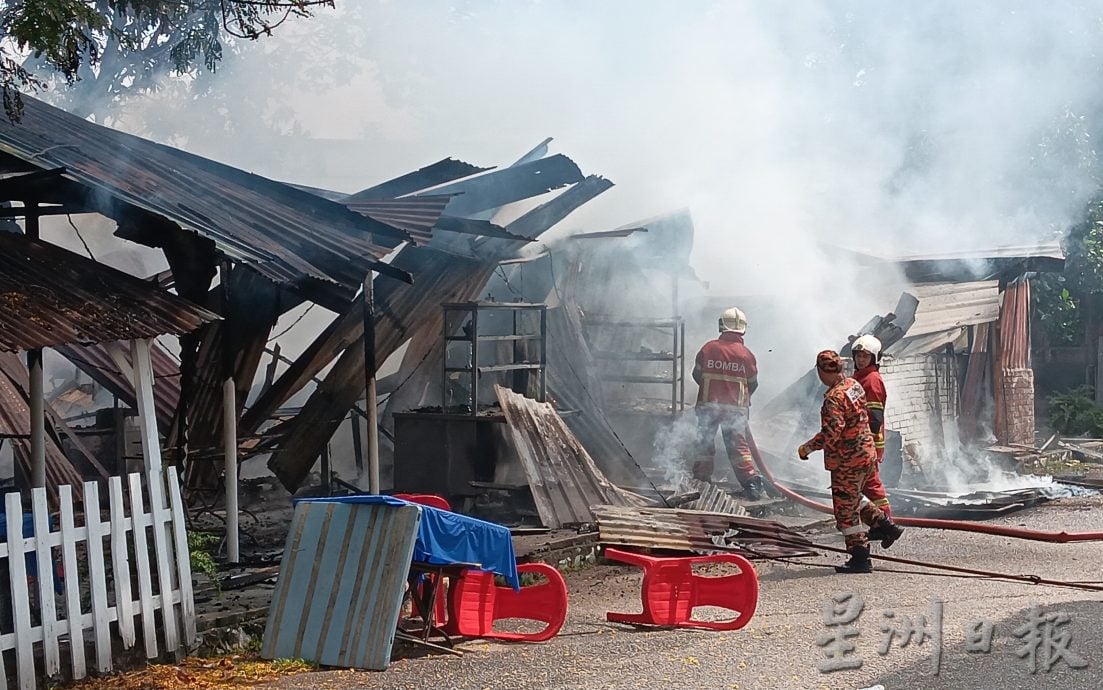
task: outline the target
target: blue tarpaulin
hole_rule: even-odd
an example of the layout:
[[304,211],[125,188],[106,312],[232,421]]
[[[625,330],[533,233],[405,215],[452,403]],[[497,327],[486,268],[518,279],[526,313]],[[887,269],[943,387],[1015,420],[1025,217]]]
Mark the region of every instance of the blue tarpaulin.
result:
[[339,497],[301,499],[296,502],[327,502],[360,504],[415,505],[422,511],[412,560],[436,565],[475,564],[481,569],[503,576],[515,590],[521,588],[510,530],[497,524],[384,495],[356,495]]

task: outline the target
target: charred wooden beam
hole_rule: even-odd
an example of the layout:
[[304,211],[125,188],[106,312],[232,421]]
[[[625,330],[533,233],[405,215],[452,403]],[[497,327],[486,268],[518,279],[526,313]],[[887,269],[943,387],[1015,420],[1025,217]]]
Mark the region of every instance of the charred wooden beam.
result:
[[[425,338],[436,338],[443,328],[440,304],[449,301],[468,301],[477,299],[499,262],[515,253],[516,243],[509,240],[479,237],[475,242],[478,258],[467,259],[437,251],[432,247],[405,247],[391,264],[419,278],[413,287],[404,287],[390,281],[383,282],[377,291],[377,361],[382,362],[407,340],[425,333]],[[295,491],[309,472],[321,450],[339,426],[347,413],[363,393],[364,369],[362,349],[362,324],[348,323],[342,334],[353,335],[354,341],[344,352],[294,420],[288,423],[286,442],[274,453],[268,464],[287,489]],[[579,207],[612,186],[613,182],[591,175],[551,200],[535,208],[511,223],[506,229],[511,234],[532,238],[539,236]],[[519,193],[501,185],[508,177],[503,176],[496,181],[460,188],[466,181],[457,184],[455,191],[466,191],[472,208],[481,207],[491,199],[501,200]],[[521,185],[534,184],[527,174],[539,170],[569,177],[573,163],[565,159],[551,162],[544,166],[522,167]],[[433,237],[434,243],[447,246],[449,242]],[[554,180],[549,176],[541,185]]]

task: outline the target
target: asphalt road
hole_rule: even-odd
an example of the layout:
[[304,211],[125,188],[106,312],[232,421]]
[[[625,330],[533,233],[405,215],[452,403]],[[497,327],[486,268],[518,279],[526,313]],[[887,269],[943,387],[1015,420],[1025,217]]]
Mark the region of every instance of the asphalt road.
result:
[[[285,678],[267,687],[284,690],[316,688],[474,688],[624,689],[651,688],[792,688],[857,689],[881,685],[887,690],[910,688],[1103,688],[1103,592],[893,571],[903,567],[884,565],[871,575],[837,576],[829,566],[842,556],[804,559],[810,566],[759,562],[760,604],[752,622],[741,631],[724,633],[682,630],[638,630],[604,621],[606,610],[639,611],[639,570],[603,565],[567,574],[572,607],[564,631],[552,641],[537,645],[510,645],[478,641],[464,642],[462,659],[443,654],[417,655],[396,660],[386,672],[326,671]],[[890,555],[1007,573],[1032,574],[1055,580],[1103,583],[1103,543],[1051,544],[964,533],[909,529]],[[1103,530],[1103,497],[1064,499],[993,522],[1053,531]],[[829,598],[860,597],[864,607],[852,623],[854,651],[839,661],[860,667],[824,673],[828,648],[816,644],[841,626],[825,626],[825,602],[845,617],[856,598],[836,605]],[[918,629],[917,615],[926,617],[928,640],[917,634],[903,647],[903,633],[894,634],[886,653],[882,645],[892,630]]]

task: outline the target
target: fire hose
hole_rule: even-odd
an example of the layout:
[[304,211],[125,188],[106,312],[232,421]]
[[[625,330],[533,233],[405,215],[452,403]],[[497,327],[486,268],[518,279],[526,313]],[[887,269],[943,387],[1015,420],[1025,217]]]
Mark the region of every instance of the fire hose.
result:
[[[1087,532],[1052,532],[977,523],[968,521],[894,516],[893,521],[902,526],[933,529],[952,530],[978,533],[1052,543],[1068,543],[1094,541],[1103,541],[1103,531]],[[782,485],[775,479],[764,461],[748,427],[746,437],[755,464],[766,481],[781,494],[797,503],[826,514],[834,514],[831,506],[808,498]]]

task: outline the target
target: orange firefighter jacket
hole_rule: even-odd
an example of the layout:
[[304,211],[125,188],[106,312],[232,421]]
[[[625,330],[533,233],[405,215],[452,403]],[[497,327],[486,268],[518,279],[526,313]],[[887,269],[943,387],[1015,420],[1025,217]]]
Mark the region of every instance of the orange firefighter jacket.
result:
[[697,354],[694,377],[699,385],[697,405],[709,403],[749,408],[751,395],[757,387],[757,365],[755,357],[745,345],[742,334],[724,332],[716,339],[706,343]]
[[874,442],[878,461],[882,459],[884,454],[885,442],[884,416],[887,399],[887,392],[878,365],[872,364],[856,371],[854,377],[861,385],[866,395],[866,406],[869,416],[869,426],[874,438]]
[[843,467],[862,467],[875,461],[875,454],[873,437],[869,427],[869,421],[864,390],[854,378],[845,377],[826,391],[821,412],[821,431],[804,445],[805,454],[823,449],[825,470],[833,471]]

